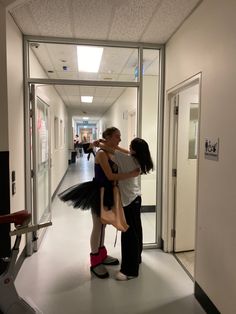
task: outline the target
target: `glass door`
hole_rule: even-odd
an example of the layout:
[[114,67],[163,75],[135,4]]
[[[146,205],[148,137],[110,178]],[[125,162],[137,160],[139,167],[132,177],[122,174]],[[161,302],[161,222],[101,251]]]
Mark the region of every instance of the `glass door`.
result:
[[[32,212],[34,224],[43,223],[51,220],[51,211],[50,172],[50,141],[49,106],[44,101],[37,96],[35,85],[31,84],[31,89],[31,127],[31,139],[32,147],[31,151],[32,173],[32,202],[33,208]],[[35,233],[33,239],[33,250],[37,251],[43,236],[45,232],[45,227]]]

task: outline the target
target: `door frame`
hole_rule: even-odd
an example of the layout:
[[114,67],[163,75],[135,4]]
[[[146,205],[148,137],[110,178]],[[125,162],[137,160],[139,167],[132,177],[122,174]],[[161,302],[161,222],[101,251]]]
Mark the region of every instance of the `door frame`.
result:
[[[173,156],[175,152],[175,139],[174,137],[175,117],[173,113],[173,106],[171,102],[172,97],[180,92],[180,91],[197,83],[199,84],[199,117],[198,140],[198,146],[199,148],[200,136],[200,130],[201,102],[201,81],[202,73],[200,72],[169,89],[166,92],[166,99],[164,111],[164,134],[163,138],[164,142],[163,149],[163,206],[163,211],[162,228],[163,226],[162,233],[163,241],[164,243],[163,248],[165,252],[173,252],[174,246],[174,227],[175,221],[174,204],[173,187],[175,183],[175,179],[172,175],[172,169],[174,169],[173,160]],[[198,179],[199,157],[197,160],[197,184],[196,195],[198,195]],[[196,212],[198,207],[196,201]]]
[[[146,49],[152,49],[159,50],[159,78],[157,87],[158,95],[158,117],[157,136],[156,163],[158,171],[156,178],[156,182],[158,183],[156,190],[156,212],[155,243],[146,245],[147,248],[162,247],[161,230],[162,204],[162,150],[163,144],[162,140],[164,92],[164,44],[142,43],[92,40],[50,37],[25,35],[23,36],[24,44],[23,48],[24,64],[25,108],[25,140],[26,144],[25,153],[25,164],[26,168],[25,175],[25,184],[26,188],[25,192],[26,208],[31,213],[33,205],[32,202],[31,179],[30,158],[30,140],[27,134],[27,129],[29,125],[28,121],[30,113],[29,108],[30,95],[29,90],[29,84],[44,85],[70,85],[93,86],[116,87],[133,87],[137,88],[137,136],[142,136],[142,114],[143,108],[142,104],[143,92],[143,51]],[[29,67],[30,63],[29,52],[29,44],[34,42],[37,43],[46,43],[65,44],[97,46],[128,48],[134,48],[138,50],[138,79],[133,81],[112,81],[60,79],[50,79],[45,76],[44,78],[35,78],[30,76],[30,71]]]
[[[27,188],[26,199],[26,206],[27,210],[31,213],[32,217],[32,223],[35,225],[41,223],[38,219],[38,204],[37,180],[38,176],[37,169],[38,165],[37,146],[37,123],[36,119],[37,103],[38,100],[48,107],[48,151],[48,172],[49,188],[48,186],[49,199],[48,208],[49,212],[45,217],[46,221],[51,221],[51,153],[50,132],[51,128],[50,121],[50,109],[48,104],[43,100],[37,96],[37,85],[29,82],[26,89],[29,92],[25,95],[28,102],[28,106],[25,113],[25,135],[26,143],[25,148],[27,152],[26,156],[27,160],[26,175]],[[47,228],[44,228],[37,231],[35,231],[26,235],[26,254],[31,256],[34,251],[37,251],[40,245]]]

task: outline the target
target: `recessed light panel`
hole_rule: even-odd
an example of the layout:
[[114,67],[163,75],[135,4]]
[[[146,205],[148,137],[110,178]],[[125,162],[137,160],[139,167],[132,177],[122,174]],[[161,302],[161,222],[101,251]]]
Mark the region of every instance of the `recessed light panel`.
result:
[[102,56],[103,52],[103,48],[99,47],[83,46],[77,46],[77,52],[78,68],[79,72],[86,72],[97,73],[99,69]]

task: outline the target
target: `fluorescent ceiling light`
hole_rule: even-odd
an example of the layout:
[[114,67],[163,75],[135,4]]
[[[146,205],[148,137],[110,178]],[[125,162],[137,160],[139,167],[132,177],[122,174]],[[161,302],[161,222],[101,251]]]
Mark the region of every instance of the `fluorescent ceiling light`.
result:
[[77,46],[77,52],[78,68],[79,72],[90,72],[97,73],[99,69],[100,64],[103,52],[103,48],[98,47],[84,46]]
[[86,103],[92,103],[93,101],[93,96],[81,96],[81,102]]
[[89,117],[83,117],[83,120],[89,120]]

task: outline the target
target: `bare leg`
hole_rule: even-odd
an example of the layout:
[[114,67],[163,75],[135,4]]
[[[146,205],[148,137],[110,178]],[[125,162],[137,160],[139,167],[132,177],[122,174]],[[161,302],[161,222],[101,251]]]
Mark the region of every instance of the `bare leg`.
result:
[[93,226],[90,239],[91,250],[90,257],[90,261],[91,265],[90,270],[98,277],[103,279],[109,277],[109,274],[106,269],[102,263],[101,254],[101,245],[103,246],[104,241],[105,225],[101,224],[99,217],[96,214],[92,213]]
[[93,225],[93,227],[90,240],[91,249],[91,253],[94,255],[99,253],[101,260],[102,264],[107,265],[118,265],[119,263],[118,259],[113,257],[109,255],[107,255],[107,251],[104,245],[105,231],[105,229],[106,225],[101,224],[99,217],[95,214],[92,213]]
[[100,221],[99,217],[96,214],[92,213],[93,226],[90,239],[91,251],[92,254],[98,253],[99,249],[99,247],[104,246],[105,229],[105,225],[103,225]]

